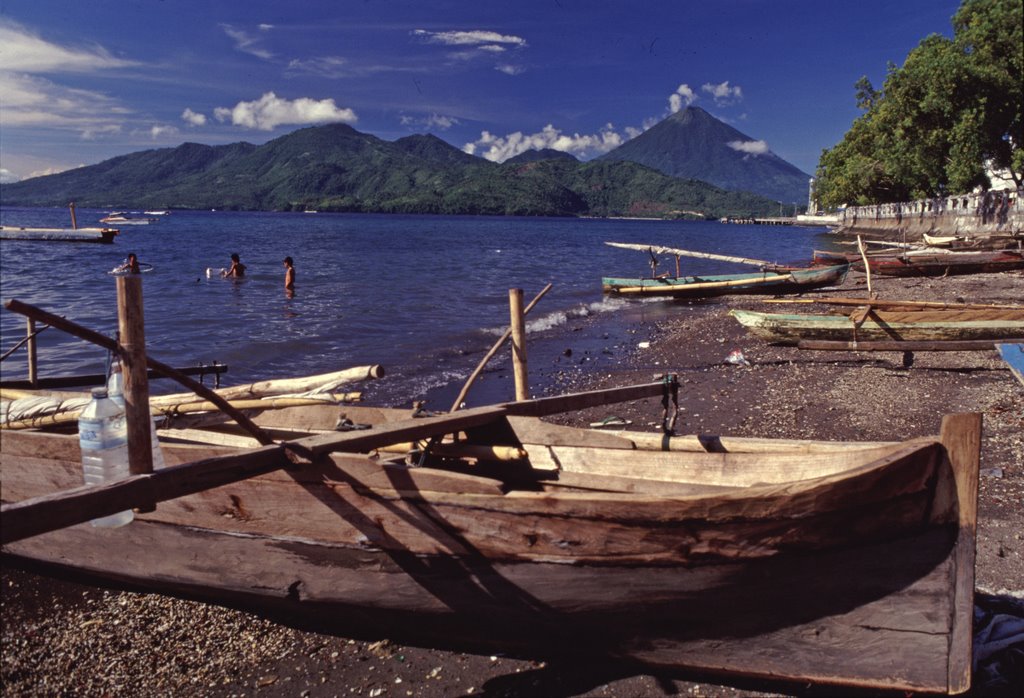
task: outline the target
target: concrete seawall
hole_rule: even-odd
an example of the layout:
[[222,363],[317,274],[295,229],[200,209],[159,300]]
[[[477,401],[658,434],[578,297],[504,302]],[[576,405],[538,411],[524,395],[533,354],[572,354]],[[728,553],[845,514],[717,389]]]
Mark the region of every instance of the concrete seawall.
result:
[[1007,237],[1024,237],[1024,190],[994,191],[898,203],[851,207],[840,213],[836,233],[840,235],[863,235],[877,238],[919,240],[925,234],[936,236],[953,235],[972,238]]

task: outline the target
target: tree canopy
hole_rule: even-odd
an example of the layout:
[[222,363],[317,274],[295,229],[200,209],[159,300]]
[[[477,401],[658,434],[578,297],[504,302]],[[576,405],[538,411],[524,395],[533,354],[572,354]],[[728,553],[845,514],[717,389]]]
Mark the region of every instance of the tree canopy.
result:
[[1024,123],[1022,119],[1024,72],[1024,7],[1020,0],[965,0],[952,19],[953,39],[936,34],[928,36],[910,52],[901,68],[890,63],[883,88],[877,91],[865,76],[855,84],[857,105],[865,112],[856,119],[840,143],[822,153],[816,176],[820,203],[826,207],[887,203],[967,192],[978,186],[991,186],[986,169],[1007,170],[1018,188],[1024,180]]

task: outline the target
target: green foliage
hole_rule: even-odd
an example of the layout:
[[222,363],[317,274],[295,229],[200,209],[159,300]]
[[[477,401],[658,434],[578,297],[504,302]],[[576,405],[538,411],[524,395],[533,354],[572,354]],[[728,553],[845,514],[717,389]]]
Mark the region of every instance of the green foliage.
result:
[[302,129],[258,147],[246,143],[218,148],[188,143],[174,149],[144,151],[80,169],[7,185],[2,190],[4,205],[63,205],[73,200],[81,206],[241,210],[307,210],[362,212],[549,216],[735,216],[768,215],[777,212],[777,202],[752,194],[724,191],[703,182],[675,178],[631,162],[581,163],[571,156],[549,153],[514,159],[500,165],[467,154],[432,136],[411,136],[391,143],[340,124]]
[[817,189],[824,207],[881,203],[967,192],[977,186],[989,186],[985,166],[1009,170],[1018,187],[1024,174],[1024,128],[1021,117],[1024,75],[1024,13],[1020,0],[965,0],[953,19],[954,39],[932,34],[911,51],[902,67],[890,66],[883,90],[877,92],[865,77],[855,84],[858,106],[865,110],[838,145],[823,152],[817,171]]

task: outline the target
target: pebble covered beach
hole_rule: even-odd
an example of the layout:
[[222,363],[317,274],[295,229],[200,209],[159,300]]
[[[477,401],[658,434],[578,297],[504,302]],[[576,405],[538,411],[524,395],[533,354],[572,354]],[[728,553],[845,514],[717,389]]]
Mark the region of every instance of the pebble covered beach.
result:
[[[827,688],[683,674],[650,673],[641,667],[568,663],[552,658],[446,652],[400,645],[385,637],[352,638],[293,628],[238,611],[153,594],[97,588],[16,568],[5,558],[2,571],[2,625],[0,675],[6,695],[156,696],[160,695],[259,696],[487,696],[832,695]],[[937,433],[943,413],[982,412],[984,421],[980,486],[976,589],[979,599],[1024,616],[1024,391],[994,351],[916,353],[909,368],[900,353],[806,351],[768,344],[747,334],[727,312],[730,307],[779,312],[810,312],[824,309],[815,305],[782,306],[754,296],[677,304],[678,312],[656,322],[639,321],[603,349],[607,358],[596,371],[579,362],[553,373],[546,392],[554,393],[647,382],[660,373],[677,373],[681,383],[678,433],[842,440],[894,440]],[[955,302],[1020,303],[1024,295],[1024,272],[927,279],[873,279],[874,289],[882,298]],[[656,431],[661,423],[661,401],[652,399],[565,414],[552,421],[580,426],[601,422],[629,424],[629,428]],[[972,695],[1015,695],[1024,680],[1024,655],[1019,648],[1002,653],[977,670]],[[826,294],[866,297],[863,274],[851,274],[842,288]],[[567,331],[564,349],[571,354],[573,335]]]

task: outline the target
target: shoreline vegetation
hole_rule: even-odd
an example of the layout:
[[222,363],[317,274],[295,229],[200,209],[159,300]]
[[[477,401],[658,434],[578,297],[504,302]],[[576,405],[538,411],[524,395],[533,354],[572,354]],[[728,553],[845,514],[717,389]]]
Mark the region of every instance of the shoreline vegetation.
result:
[[[697,694],[714,698],[739,695],[805,695],[814,688],[700,675],[650,673],[639,667],[565,662],[556,658],[469,654],[397,645],[386,637],[351,638],[299,630],[236,611],[150,594],[97,589],[14,569],[5,563],[2,573],[2,681],[10,694],[152,695],[191,692],[207,695],[522,696],[545,695],[650,695]],[[535,392],[549,394],[646,382],[665,372],[678,373],[682,385],[677,433],[841,440],[881,440],[933,434],[944,413],[981,411],[984,420],[976,572],[977,601],[1000,604],[1024,618],[1024,392],[994,351],[916,353],[912,367],[903,367],[900,353],[807,352],[768,344],[747,335],[727,313],[731,307],[778,311],[781,307],[756,296],[679,305],[665,320],[650,321],[637,314],[627,329],[628,348],[610,348],[616,361],[593,372],[584,364],[549,375],[549,384],[534,386]],[[1024,294],[1024,273],[1013,272],[933,279],[872,279],[875,290],[886,299],[1018,303]],[[581,411],[551,420],[581,427],[603,421],[631,422],[629,429],[656,431],[661,419],[661,401],[651,399]],[[978,666],[971,695],[1008,695],[1024,678],[1024,667],[1005,653],[999,670],[991,660]],[[866,297],[863,274],[851,274],[841,289],[826,294]],[[750,365],[726,359],[738,349]]]

